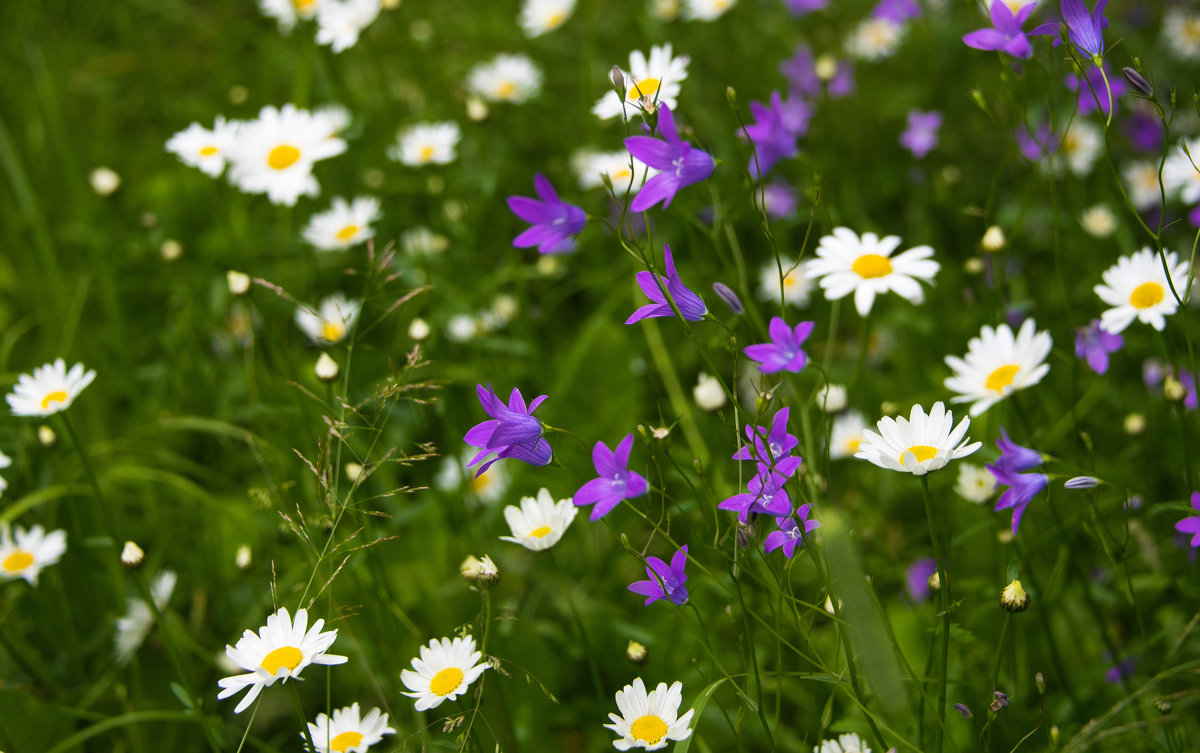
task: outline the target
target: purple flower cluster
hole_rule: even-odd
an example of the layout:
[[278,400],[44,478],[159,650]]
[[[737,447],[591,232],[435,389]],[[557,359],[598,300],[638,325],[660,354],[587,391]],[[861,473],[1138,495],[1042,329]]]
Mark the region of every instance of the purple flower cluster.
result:
[[1012,524],[1012,534],[1016,536],[1020,521],[1029,502],[1048,485],[1048,477],[1044,474],[1026,472],[1041,465],[1043,456],[1035,450],[1023,447],[1011,441],[1003,427],[1001,427],[1002,438],[996,442],[1002,454],[995,464],[987,465],[987,469],[995,478],[998,484],[1008,487],[1001,495],[993,510],[1013,509]]
[[507,197],[508,206],[518,217],[533,225],[513,239],[513,247],[520,248],[537,246],[540,253],[549,254],[569,252],[575,250],[575,237],[583,228],[586,223],[586,213],[580,208],[560,200],[548,179],[542,173],[536,173],[534,181],[539,200],[522,196]]
[[686,585],[687,576],[684,570],[686,565],[688,546],[685,545],[673,555],[669,566],[662,559],[651,556],[646,558],[648,564],[646,568],[647,580],[634,582],[628,586],[629,590],[647,597],[645,603],[646,607],[659,599],[670,599],[676,606],[686,603],[689,595]]
[[938,145],[939,138],[938,133],[943,121],[943,115],[937,111],[924,112],[917,109],[911,109],[907,116],[908,129],[900,136],[900,142],[902,146],[910,151],[914,157],[920,159],[924,157]]
[[750,103],[750,111],[756,121],[746,127],[745,133],[754,146],[756,154],[749,160],[748,171],[760,181],[779,161],[797,153],[797,140],[807,132],[808,122],[813,113],[813,106],[796,96],[790,96],[786,102],[776,90],[771,96],[769,105],[754,101]]
[[1077,358],[1086,359],[1088,365],[1095,373],[1103,375],[1107,371],[1109,364],[1109,355],[1121,349],[1125,343],[1122,336],[1108,332],[1100,326],[1100,320],[1094,320],[1086,327],[1076,329],[1075,346],[1075,353]]

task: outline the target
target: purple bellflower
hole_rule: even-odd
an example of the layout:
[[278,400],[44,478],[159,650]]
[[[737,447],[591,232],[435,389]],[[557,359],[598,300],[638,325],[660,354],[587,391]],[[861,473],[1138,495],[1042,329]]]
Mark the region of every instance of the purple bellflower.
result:
[[932,557],[922,557],[913,562],[906,571],[906,589],[909,596],[915,603],[922,603],[927,600],[930,594],[929,579],[937,571],[936,562]]
[[760,180],[781,160],[795,154],[797,150],[796,140],[806,133],[814,109],[800,97],[793,97],[785,103],[779,92],[772,92],[769,106],[756,101],[750,102],[750,110],[755,122],[745,127],[745,134],[753,144],[756,153],[749,162],[748,171]]
[[997,461],[996,466],[1010,472],[1017,473],[1027,471],[1040,466],[1043,461],[1043,457],[1041,453],[1035,450],[1018,445],[1009,438],[1005,429],[1001,427],[1002,438],[996,441],[997,446],[1001,451],[1001,456]]
[[815,326],[815,322],[801,322],[793,329],[780,317],[773,317],[769,325],[770,343],[754,344],[745,348],[744,352],[747,357],[759,363],[759,370],[764,373],[773,373],[781,371],[799,372],[807,365],[807,356],[801,347],[804,342],[811,334]]
[[1198,399],[1195,378],[1192,372],[1181,368],[1178,375],[1179,382],[1184,387],[1185,393],[1185,397],[1183,403],[1184,407],[1189,410],[1196,410],[1198,406]]
[[[1094,9],[1090,14],[1083,0],[1061,0],[1060,6],[1062,17],[1067,26],[1068,39],[1083,55],[1099,65],[1104,52],[1103,29],[1108,26],[1108,20],[1104,16],[1104,10],[1109,0],[1097,0]],[[1059,23],[1049,22],[1039,26],[1029,33],[1035,35],[1050,35],[1056,37],[1053,45],[1061,44]]]
[[639,474],[627,468],[633,441],[633,433],[624,438],[612,452],[604,442],[597,442],[593,451],[593,462],[598,477],[587,482],[575,493],[573,499],[576,506],[595,505],[590,516],[590,520],[596,520],[607,514],[623,500],[637,497],[646,493],[648,486],[646,479]]
[[913,109],[908,112],[907,119],[908,125],[907,130],[903,132],[900,138],[900,144],[911,152],[918,160],[924,157],[937,146],[939,141],[938,132],[943,122],[943,115],[937,111],[924,112],[917,109]]
[[477,385],[477,394],[482,407],[493,419],[484,421],[470,429],[464,437],[464,441],[471,446],[482,448],[468,464],[468,468],[486,460],[475,473],[476,477],[482,474],[498,459],[514,458],[536,466],[547,466],[552,458],[552,450],[549,444],[543,437],[543,426],[540,420],[531,415],[548,396],[544,395],[536,397],[527,408],[519,389],[513,388],[507,407],[490,386]]
[[[802,545],[806,536],[822,524],[818,521],[808,519],[811,507],[808,503],[799,506],[794,516],[777,519],[778,529],[767,536],[764,543],[764,550],[768,553],[782,546],[785,557],[791,559],[794,555],[797,545]],[[803,523],[803,530],[799,527]]]
[[532,227],[519,234],[513,241],[513,246],[519,248],[538,246],[539,253],[550,254],[569,252],[575,249],[575,235],[582,231],[586,222],[586,215],[583,209],[560,200],[548,179],[542,173],[536,173],[534,183],[539,199],[520,196],[507,197],[508,206],[522,220],[532,223]]
[[757,472],[747,484],[747,492],[735,495],[720,502],[717,509],[737,511],[739,522],[746,523],[750,514],[765,514],[777,517],[787,516],[791,510],[791,500],[784,487],[788,479],[792,476],[802,463],[802,459],[797,456],[790,456],[780,460],[772,467],[762,463],[757,463]]
[[684,571],[687,561],[688,546],[685,545],[673,555],[670,566],[661,559],[652,556],[648,557],[646,571],[648,580],[634,582],[628,586],[628,590],[647,597],[645,603],[646,607],[659,599],[670,599],[675,605],[684,605],[688,599],[688,590],[686,586],[687,575]]
[[996,464],[986,465],[987,470],[994,476],[998,484],[1008,486],[1001,495],[993,510],[1013,509],[1012,524],[1013,536],[1017,534],[1019,524],[1024,512],[1031,500],[1047,486],[1049,479],[1045,474],[1024,472],[1041,465],[1043,455],[1035,450],[1023,447],[1011,441],[1002,426],[1002,438],[996,442],[1002,453]]
[[1100,326],[1100,320],[1094,320],[1086,327],[1077,328],[1075,340],[1075,354],[1077,358],[1086,359],[1089,367],[1097,374],[1105,374],[1109,365],[1109,355],[1121,349],[1125,343],[1122,336],[1108,332]]
[[[1189,545],[1194,548],[1200,548],[1200,515],[1185,518],[1175,524],[1175,529],[1181,533],[1193,535]],[[1191,505],[1193,509],[1200,513],[1200,492],[1193,492],[1191,496]]]
[[1104,657],[1107,662],[1113,662],[1112,666],[1105,672],[1105,680],[1112,684],[1118,684],[1133,676],[1136,668],[1136,663],[1133,657],[1128,657],[1118,662],[1114,662],[1111,652],[1105,652]]
[[[1067,89],[1078,93],[1078,110],[1080,114],[1088,114],[1099,110],[1107,117],[1115,107],[1119,98],[1126,93],[1128,87],[1122,77],[1108,75],[1108,86],[1106,87],[1101,67],[1088,68],[1083,81],[1074,73],[1067,74],[1064,81]],[[1103,66],[1107,71],[1107,62]]]
[[[798,95],[811,98],[819,97],[822,90],[822,78],[818,71],[815,59],[810,47],[802,43],[796,46],[792,57],[785,60],[779,66],[780,73],[789,81],[789,96],[794,97]],[[825,89],[829,97],[836,99],[853,93],[855,86],[853,67],[849,62],[834,60],[834,73],[825,85]]]
[[787,425],[790,409],[786,407],[776,412],[772,418],[769,429],[761,426],[745,425],[745,432],[751,444],[745,445],[731,457],[736,460],[756,460],[769,466],[786,457],[798,444],[797,437],[787,432]]
[[795,16],[802,16],[814,11],[821,10],[827,7],[829,0],[784,0],[784,5],[791,14]]
[[781,178],[776,178],[766,185],[763,191],[763,195],[766,213],[772,219],[778,220],[786,218],[795,214],[798,208],[799,200],[799,192]]
[[922,15],[922,10],[916,0],[880,0],[871,12],[871,17],[885,19],[899,25],[912,18],[916,18]]
[[986,28],[973,31],[963,36],[963,41],[966,45],[975,49],[1003,52],[1019,59],[1029,59],[1033,53],[1032,45],[1021,27],[1035,8],[1035,2],[1027,5],[1019,10],[1015,16],[1004,0],[993,0],[990,9],[990,16],[994,28]]
[[1134,108],[1132,115],[1125,120],[1124,131],[1134,150],[1140,152],[1156,153],[1161,151],[1164,138],[1164,129],[1162,123],[1153,111],[1143,106]]
[[666,278],[660,275],[656,276],[648,271],[638,272],[636,276],[637,282],[642,291],[653,302],[639,308],[624,323],[628,325],[646,318],[674,316],[674,312],[664,296],[659,286],[659,281],[671,296],[684,319],[690,321],[700,321],[707,313],[707,307],[698,295],[683,285],[675,269],[671,249],[664,243]]
[[1035,162],[1057,152],[1060,144],[1060,137],[1052,131],[1048,123],[1042,123],[1032,132],[1025,126],[1018,127],[1015,133],[1015,139],[1022,155],[1030,162]]
[[643,212],[662,201],[665,210],[679,191],[686,186],[708,179],[715,167],[714,159],[707,153],[679,139],[670,108],[664,104],[659,107],[658,127],[665,139],[659,139],[648,136],[634,136],[625,139],[624,143],[630,154],[650,167],[662,171],[648,180],[635,197],[630,207],[633,212]]

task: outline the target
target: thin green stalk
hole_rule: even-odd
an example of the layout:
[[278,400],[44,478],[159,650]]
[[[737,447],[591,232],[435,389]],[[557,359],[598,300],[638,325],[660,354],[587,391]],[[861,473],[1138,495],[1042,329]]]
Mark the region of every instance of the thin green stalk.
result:
[[762,682],[757,661],[753,638],[751,632],[744,599],[740,585],[740,580],[735,572],[731,572],[735,587],[743,620],[746,650],[750,659],[756,686],[757,707],[756,711],[768,739],[770,749],[773,753],[777,750],[775,741],[763,708],[763,699]]
[[942,617],[942,627],[938,683],[938,695],[937,710],[939,723],[935,730],[935,739],[934,752],[939,753],[943,750],[947,687],[949,640],[950,628],[949,581],[946,571],[946,555],[941,534],[943,527],[935,524],[935,516],[928,481],[928,475],[922,475],[921,480],[927,516],[935,555],[940,586],[938,590]]

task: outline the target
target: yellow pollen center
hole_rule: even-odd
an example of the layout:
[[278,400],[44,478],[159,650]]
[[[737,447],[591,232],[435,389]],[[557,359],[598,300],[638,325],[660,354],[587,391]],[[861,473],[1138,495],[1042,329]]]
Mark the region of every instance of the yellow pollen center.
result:
[[339,734],[330,741],[330,749],[339,753],[343,753],[348,749],[358,745],[363,741],[363,736],[360,732],[354,731],[347,731]]
[[430,691],[439,696],[445,696],[454,691],[461,683],[463,679],[463,673],[458,667],[449,667],[438,672],[433,678],[430,684]]
[[660,83],[658,79],[652,78],[648,78],[634,84],[627,92],[627,100],[636,100],[643,96],[653,97],[658,92]]
[[546,19],[545,26],[548,29],[555,29],[566,20],[566,14],[561,12],[557,12]]
[[998,392],[1002,392],[1004,388],[1010,386],[1016,374],[1019,370],[1019,366],[1014,364],[1009,364],[999,367],[990,373],[985,382],[985,388],[992,391]]
[[550,534],[552,529],[551,526],[542,526],[530,531],[529,535],[541,539]]
[[23,550],[17,550],[13,552],[0,563],[0,568],[7,572],[14,573],[21,572],[33,564],[34,559],[31,553]]
[[1190,43],[1194,43],[1200,40],[1200,20],[1192,19],[1185,21],[1182,27],[1181,32],[1183,39]]
[[924,445],[915,445],[909,447],[901,456],[900,461],[903,466],[903,457],[905,453],[912,453],[915,457],[917,462],[922,462],[934,458],[937,452],[935,447]]
[[294,670],[303,659],[303,653],[298,649],[291,646],[284,646],[273,650],[266,655],[259,666],[273,676],[282,668],[286,668],[290,671]]
[[852,270],[862,278],[867,279],[883,277],[892,273],[893,268],[888,258],[878,254],[864,254],[856,259],[852,265]]
[[435,151],[434,147],[430,145],[426,145],[420,148],[419,157],[420,161],[427,162],[433,159]]
[[198,151],[201,156],[211,156],[218,153],[219,149],[213,146],[205,146]]
[[295,9],[301,12],[307,11],[317,0],[292,0]]
[[627,168],[622,168],[612,173],[611,177],[615,179],[614,182],[619,181],[626,181],[632,177],[632,172]]
[[847,441],[846,446],[850,454],[857,453],[861,445],[862,440],[859,438],[855,438]]
[[512,98],[515,94],[517,89],[516,84],[510,81],[504,81],[498,88],[497,92],[499,98],[504,99]]
[[297,148],[290,145],[281,145],[272,149],[268,155],[267,162],[272,169],[279,170],[285,169],[296,163],[300,157],[300,152]]
[[357,225],[352,224],[344,227],[336,233],[336,237],[338,240],[347,241],[353,238],[358,233],[360,229]]
[[59,390],[51,392],[44,396],[41,402],[41,407],[44,409],[48,409],[51,403],[64,403],[67,399],[68,395],[65,391]]
[[1164,296],[1163,287],[1157,283],[1153,282],[1146,282],[1134,289],[1130,296],[1130,301],[1131,305],[1138,309],[1146,309],[1158,304],[1163,300]]
[[654,715],[648,715],[638,718],[631,726],[631,735],[636,739],[652,745],[657,744],[667,732],[668,728],[662,719]]
[[477,476],[472,476],[469,483],[471,490],[477,493],[481,492],[487,488],[491,483],[490,472],[485,472]]
[[344,335],[346,330],[345,325],[339,322],[325,322],[322,327],[322,336],[326,341],[335,342],[341,339]]

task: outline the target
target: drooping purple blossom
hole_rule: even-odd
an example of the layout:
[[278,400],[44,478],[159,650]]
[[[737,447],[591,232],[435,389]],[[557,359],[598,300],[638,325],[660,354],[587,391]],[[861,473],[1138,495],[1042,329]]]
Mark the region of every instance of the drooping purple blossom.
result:
[[829,0],[784,0],[784,5],[791,14],[795,16],[802,16],[814,11],[821,10],[828,6]]
[[818,64],[810,47],[800,42],[794,49],[793,55],[780,64],[779,69],[782,75],[789,81],[789,97],[803,96],[811,99],[820,96],[822,89],[822,72],[828,80],[825,86],[828,97],[835,99],[843,97],[853,93],[855,85],[852,64],[847,61],[839,61],[831,57],[822,58],[821,65],[826,67],[832,65],[833,71],[818,70]]
[[754,145],[756,154],[749,160],[748,171],[760,181],[779,161],[797,153],[797,139],[805,134],[814,109],[809,104],[798,97],[791,97],[786,103],[779,92],[772,92],[769,106],[756,101],[750,102],[750,110],[755,122],[745,127],[745,133]]
[[[1128,86],[1122,78],[1109,75],[1107,89],[1101,68],[1097,66],[1088,69],[1083,80],[1074,73],[1067,74],[1064,80],[1067,89],[1078,93],[1078,110],[1080,114],[1088,114],[1099,110],[1107,117],[1110,113],[1110,109],[1115,110],[1119,98],[1128,90]],[[1103,66],[1107,72],[1107,62]]]
[[938,132],[943,122],[943,115],[937,111],[924,112],[917,109],[911,109],[907,115],[908,128],[902,134],[900,138],[900,144],[911,152],[913,156],[919,159],[923,158],[938,145],[939,139]]
[[922,15],[922,10],[916,0],[879,0],[870,14],[872,18],[880,18],[888,20],[898,25],[902,24],[908,20]]
[[469,468],[483,461],[476,473],[476,478],[497,461],[506,458],[514,458],[536,466],[547,466],[552,458],[552,449],[543,436],[543,426],[540,420],[531,415],[548,396],[542,395],[532,400],[527,408],[519,389],[513,388],[507,407],[498,397],[490,385],[486,388],[482,385],[477,384],[477,394],[482,407],[492,419],[484,421],[470,429],[464,437],[464,441],[471,446],[482,448],[468,464]]
[[792,216],[796,213],[799,201],[799,192],[793,188],[782,178],[776,178],[763,188],[763,198],[766,212],[769,218],[778,220]]
[[746,424],[744,431],[751,444],[744,445],[731,457],[736,460],[754,460],[770,466],[787,456],[798,444],[798,438],[787,431],[790,408],[785,407],[773,414],[769,427]]
[[598,477],[587,482],[574,494],[573,501],[576,506],[595,505],[590,516],[590,520],[596,520],[607,514],[623,500],[634,498],[646,493],[648,486],[646,479],[634,471],[627,469],[634,435],[629,433],[611,452],[605,442],[597,442],[593,450],[593,463]]
[[1165,135],[1163,124],[1154,111],[1144,106],[1140,106],[1132,109],[1132,114],[1125,118],[1123,130],[1135,151],[1146,153],[1160,153]]
[[1196,410],[1200,402],[1197,395],[1195,378],[1193,372],[1180,368],[1178,378],[1185,391],[1185,396],[1183,402],[1185,409],[1192,410]]
[[1086,359],[1089,367],[1096,373],[1101,375],[1107,372],[1109,364],[1109,354],[1116,352],[1125,344],[1122,336],[1108,332],[1100,326],[1100,320],[1093,320],[1087,327],[1077,328],[1075,340],[1075,354],[1077,358]]
[[1018,445],[1010,440],[1005,430],[1001,428],[1002,439],[997,440],[997,445],[1001,450],[1002,454],[997,463],[985,466],[995,478],[999,486],[1007,486],[994,507],[994,511],[1012,509],[1012,534],[1016,536],[1021,518],[1032,499],[1048,485],[1049,478],[1045,474],[1024,472],[1041,465],[1042,453]]
[[764,550],[768,553],[782,547],[785,556],[789,559],[793,557],[797,546],[803,544],[805,536],[822,525],[819,521],[807,519],[810,513],[811,505],[802,503],[797,509],[795,515],[776,519],[778,529],[767,536],[764,542]]
[[736,511],[740,522],[746,523],[750,514],[763,514],[779,517],[788,515],[792,508],[791,501],[785,487],[786,482],[796,471],[803,462],[799,456],[790,456],[777,461],[773,467],[760,462],[757,466],[757,472],[747,484],[747,492],[734,495],[718,503],[718,509]]
[[927,600],[930,594],[929,579],[937,570],[936,561],[929,557],[922,557],[913,562],[906,571],[906,589],[909,596],[915,603],[922,603]]
[[715,168],[714,160],[709,154],[679,139],[671,109],[664,104],[659,107],[658,128],[664,139],[659,139],[648,136],[633,136],[625,139],[625,146],[633,156],[652,168],[662,171],[648,180],[641,188],[631,204],[632,212],[642,212],[663,201],[664,210],[668,207],[678,191],[687,186],[707,179]]
[[645,607],[660,599],[670,599],[675,605],[682,605],[687,602],[689,594],[686,585],[687,576],[685,570],[688,546],[685,545],[673,555],[670,566],[661,559],[653,556],[647,557],[647,580],[634,582],[628,586],[628,590],[646,596]]
[[[1090,58],[1098,64],[1104,52],[1103,29],[1108,27],[1108,20],[1104,16],[1104,10],[1109,0],[1097,0],[1093,11],[1089,12],[1083,0],[1061,0],[1060,7],[1062,18],[1067,27],[1069,41],[1085,56]],[[1035,35],[1050,35],[1055,37],[1054,47],[1061,43],[1059,22],[1049,22],[1039,26],[1029,33]]]
[[636,278],[639,286],[644,293],[653,303],[645,305],[636,310],[626,321],[627,326],[646,318],[674,316],[674,312],[660,289],[660,281],[674,301],[684,319],[690,321],[700,321],[707,313],[707,307],[698,295],[683,285],[675,269],[671,249],[664,243],[664,249],[666,277],[655,275],[648,271],[637,272]]
[[807,365],[807,356],[801,346],[811,334],[815,326],[814,322],[801,322],[793,329],[780,317],[773,317],[769,325],[770,343],[764,343],[747,346],[744,350],[746,356],[760,364],[759,370],[764,373],[773,373],[781,371],[799,372]]
[[1004,0],[993,0],[990,9],[990,17],[994,27],[975,30],[963,36],[963,41],[966,45],[975,49],[1004,52],[1019,59],[1029,59],[1033,53],[1032,45],[1021,27],[1035,8],[1035,4],[1029,4],[1020,9],[1015,15]]
[[[1189,545],[1193,548],[1200,548],[1200,515],[1197,515],[1184,518],[1175,524],[1175,529],[1181,533],[1186,534],[1191,534],[1192,538]],[[1200,492],[1193,492],[1191,496],[1191,507],[1200,514]]]
[[1001,456],[995,465],[1009,472],[1024,472],[1040,466],[1043,461],[1043,457],[1041,453],[1035,450],[1018,445],[1009,438],[1004,427],[1001,427],[1002,438],[996,441],[997,446],[1001,451]]
[[575,237],[586,225],[586,214],[583,209],[560,200],[549,180],[542,173],[536,173],[534,181],[538,199],[521,196],[511,196],[507,198],[508,207],[521,219],[533,225],[513,239],[513,246],[519,248],[537,246],[540,253],[549,254],[569,252],[575,250]]
[[1021,153],[1029,162],[1036,162],[1058,151],[1060,140],[1059,136],[1052,131],[1048,123],[1042,123],[1032,132],[1025,126],[1018,127],[1015,133],[1015,138]]

